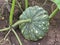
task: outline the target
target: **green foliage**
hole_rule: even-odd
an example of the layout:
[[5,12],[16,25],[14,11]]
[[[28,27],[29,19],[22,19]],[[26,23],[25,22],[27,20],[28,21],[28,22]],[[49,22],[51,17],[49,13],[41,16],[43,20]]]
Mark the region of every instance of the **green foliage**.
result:
[[60,10],[60,0],[52,0],[57,6]]
[[24,20],[31,19],[31,22],[23,23],[20,25],[19,24],[19,28],[21,29],[21,32],[25,38],[26,39],[34,41],[36,41],[43,38],[48,31],[49,27],[49,18],[48,14],[42,7],[34,6],[32,7],[27,8],[19,18],[20,20]]

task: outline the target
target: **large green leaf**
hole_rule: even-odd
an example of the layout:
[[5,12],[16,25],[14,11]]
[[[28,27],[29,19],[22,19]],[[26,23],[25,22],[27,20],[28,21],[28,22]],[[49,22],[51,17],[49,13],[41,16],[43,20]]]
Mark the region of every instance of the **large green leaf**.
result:
[[60,10],[60,0],[52,0],[57,6]]
[[45,11],[42,7],[36,6],[32,6],[34,7],[30,7],[25,10],[21,15],[19,18],[21,20],[31,19],[31,22],[21,24],[20,26],[19,24],[19,28],[21,29],[21,32],[25,38],[26,39],[34,41],[36,41],[43,38],[48,31],[49,27],[49,17],[47,11]]

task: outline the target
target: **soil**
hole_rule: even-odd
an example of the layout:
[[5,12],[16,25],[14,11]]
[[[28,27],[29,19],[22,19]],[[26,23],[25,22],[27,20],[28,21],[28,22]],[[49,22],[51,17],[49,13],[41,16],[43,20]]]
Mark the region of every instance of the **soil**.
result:
[[[23,45],[60,45],[60,10],[53,19],[50,20],[50,26],[49,26],[49,30],[47,34],[43,39],[36,42],[25,40],[21,33],[19,32],[18,25],[17,28],[15,29],[19,36],[23,44]],[[45,2],[45,0],[29,0],[29,6],[34,6],[34,5],[42,6],[45,10],[47,10],[50,15],[51,13],[54,9],[56,7],[56,5],[53,5],[53,3],[50,0],[47,0],[47,2],[43,5],[44,2]],[[2,15],[0,16],[0,28],[5,28],[5,27],[8,27],[9,23],[8,23],[9,21],[8,21],[9,19],[8,18],[9,18],[9,9],[6,8],[5,6],[2,8],[2,10],[0,10],[0,12]],[[18,41],[17,41],[16,37],[14,35],[12,32],[9,35],[6,40],[1,42],[0,45],[19,45]],[[15,12],[14,12],[14,24],[18,20],[19,16],[22,12],[18,7],[15,7]],[[0,41],[1,41],[1,39],[3,39],[4,37],[8,31],[7,32],[0,32]],[[22,8],[24,10],[25,8],[24,8],[25,6],[24,6],[24,0],[17,0],[21,2]],[[0,0],[0,9],[2,5],[4,5],[5,2],[4,0]],[[11,0],[8,1],[11,1]],[[52,5],[53,5],[53,6]]]

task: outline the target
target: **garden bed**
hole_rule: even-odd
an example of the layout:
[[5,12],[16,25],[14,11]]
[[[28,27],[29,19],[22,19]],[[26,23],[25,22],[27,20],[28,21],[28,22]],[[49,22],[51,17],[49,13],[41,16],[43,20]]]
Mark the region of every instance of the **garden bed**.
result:
[[[58,12],[54,18],[50,21],[49,31],[46,36],[42,39],[36,42],[30,41],[29,41],[25,39],[24,38],[20,32],[19,27],[18,29],[18,25],[15,29],[19,36],[23,44],[24,45],[60,45],[60,12]],[[52,6],[53,3],[49,0],[43,5],[42,4],[46,1],[44,0],[29,0],[29,6],[33,6],[36,5],[41,6],[46,10],[47,10],[50,15],[52,11],[52,7],[54,11],[55,5]],[[9,20],[8,22],[9,18],[9,12],[7,8],[5,7],[3,8],[1,9],[3,9],[2,12],[2,17],[0,19],[0,28],[4,28],[8,26],[9,22],[8,24]],[[12,32],[11,32],[5,41],[2,41],[2,44],[0,42],[0,45],[15,45],[19,45],[19,44],[16,38]],[[20,11],[18,7],[15,8],[14,19],[14,23],[19,19],[19,15],[22,13],[21,9]],[[5,36],[7,32],[0,32],[0,41],[3,37],[4,39],[4,35]],[[24,11],[24,1],[23,0],[19,0],[21,1],[22,8]],[[4,0],[0,0],[1,4],[0,3],[0,8],[2,4],[3,6]]]

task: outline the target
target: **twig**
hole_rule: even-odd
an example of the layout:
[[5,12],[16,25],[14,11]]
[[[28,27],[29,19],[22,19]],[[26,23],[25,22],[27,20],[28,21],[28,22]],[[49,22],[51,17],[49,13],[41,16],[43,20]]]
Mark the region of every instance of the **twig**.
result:
[[44,6],[46,4],[47,0],[45,0],[43,4],[41,5]]
[[7,37],[11,31],[10,29],[3,39],[0,40],[0,43],[6,40]]
[[53,5],[54,7],[54,2],[51,6],[51,12],[54,10]]
[[21,5],[17,0],[16,1],[21,11],[23,12],[23,8],[22,10]]

